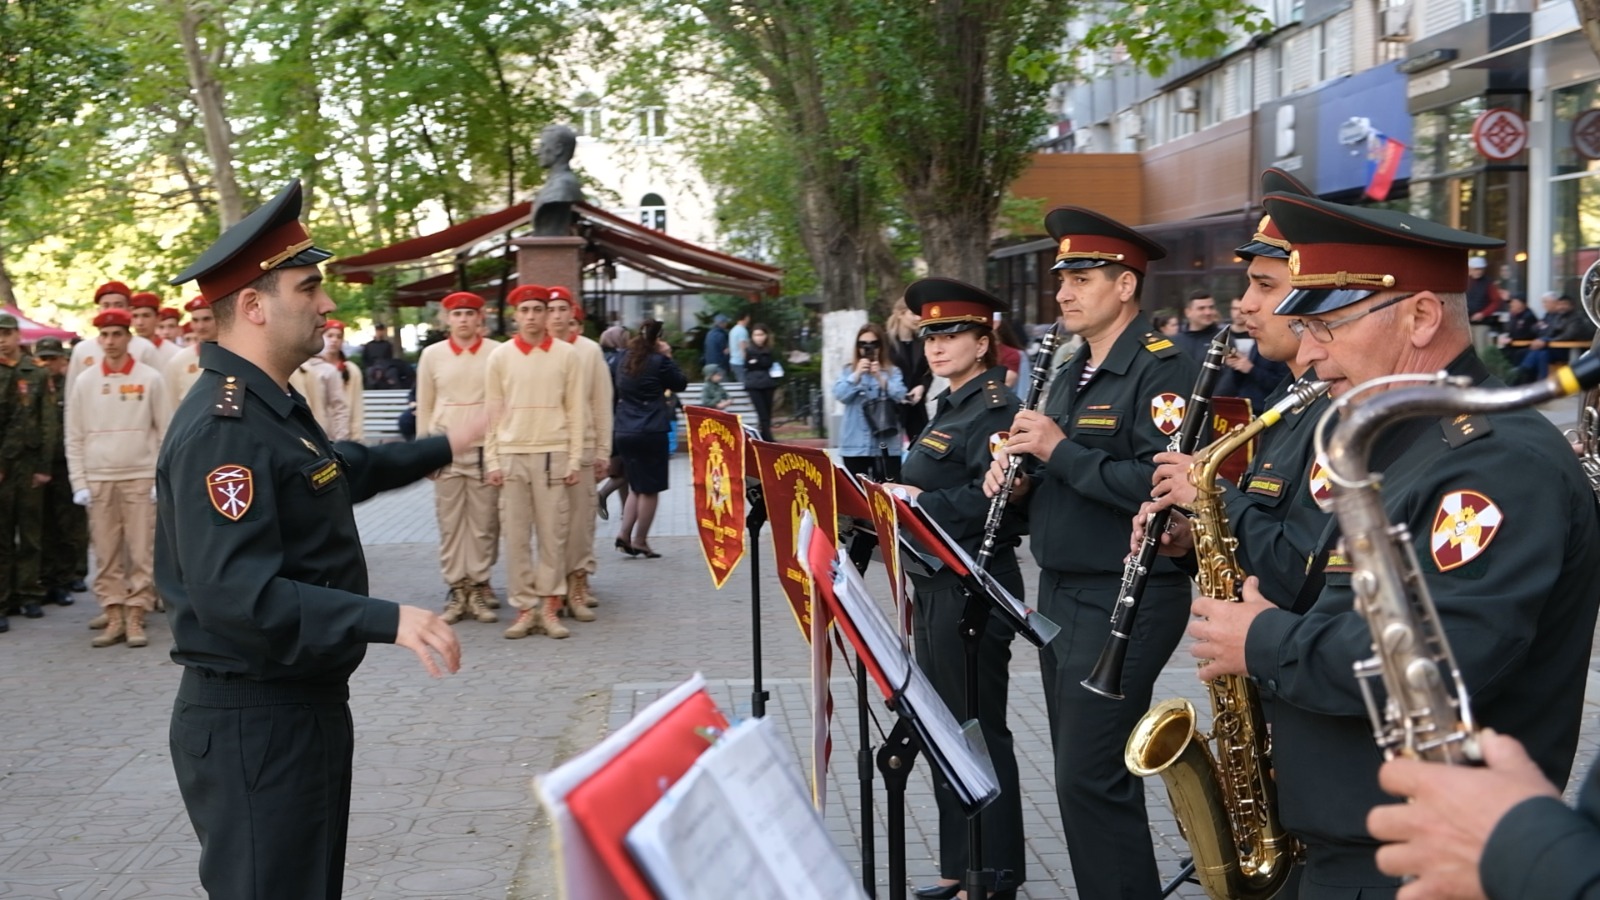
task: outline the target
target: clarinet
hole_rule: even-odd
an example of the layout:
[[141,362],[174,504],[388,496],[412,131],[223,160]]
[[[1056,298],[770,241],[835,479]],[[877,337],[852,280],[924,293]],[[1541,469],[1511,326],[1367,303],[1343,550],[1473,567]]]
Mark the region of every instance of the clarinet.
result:
[[[1138,552],[1129,556],[1112,614],[1110,634],[1096,665],[1081,685],[1092,692],[1111,699],[1122,700],[1122,674],[1139,602],[1146,588],[1150,571],[1156,561],[1160,538],[1165,531],[1172,509],[1167,506],[1150,517]],[[1202,436],[1209,431],[1211,397],[1221,372],[1222,361],[1231,348],[1228,341],[1229,329],[1224,327],[1217,334],[1208,348],[1180,428],[1169,443],[1168,450],[1188,455],[1194,454]]]
[[[1022,454],[1009,455],[1003,482],[991,501],[986,518],[981,546],[975,561],[978,569],[986,570],[995,550],[996,538],[1013,491],[1013,486],[1023,460]],[[1021,408],[1031,411],[1037,408],[1050,375],[1050,364],[1059,340],[1059,321],[1044,335],[1033,360],[1028,391]]]

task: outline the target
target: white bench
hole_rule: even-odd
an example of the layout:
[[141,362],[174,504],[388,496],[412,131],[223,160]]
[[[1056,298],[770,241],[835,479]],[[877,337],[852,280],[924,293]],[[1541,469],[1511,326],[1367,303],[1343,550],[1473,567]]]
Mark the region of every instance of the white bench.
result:
[[388,389],[372,390],[363,390],[363,401],[364,405],[363,426],[366,442],[373,443],[401,439],[398,423],[398,416],[408,408],[408,390],[398,389]]

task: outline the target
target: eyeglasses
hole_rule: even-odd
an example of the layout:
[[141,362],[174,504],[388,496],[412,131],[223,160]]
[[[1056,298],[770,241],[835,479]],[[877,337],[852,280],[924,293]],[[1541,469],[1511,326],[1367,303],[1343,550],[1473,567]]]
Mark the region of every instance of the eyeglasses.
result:
[[1297,339],[1303,338],[1309,332],[1319,343],[1330,343],[1333,339],[1332,331],[1380,310],[1394,305],[1415,295],[1404,294],[1379,303],[1363,311],[1331,321],[1301,319],[1296,318],[1289,321],[1288,327]]

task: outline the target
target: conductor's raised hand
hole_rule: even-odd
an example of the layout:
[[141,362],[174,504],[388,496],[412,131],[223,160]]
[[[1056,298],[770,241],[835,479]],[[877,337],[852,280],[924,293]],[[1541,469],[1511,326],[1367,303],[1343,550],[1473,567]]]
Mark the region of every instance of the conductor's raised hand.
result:
[[1174,505],[1190,507],[1198,494],[1188,476],[1194,458],[1190,455],[1164,450],[1153,457],[1156,467],[1152,477],[1152,499],[1158,502],[1158,508]]
[[1018,412],[1012,424],[1006,447],[1007,452],[1013,454],[1031,454],[1042,462],[1048,462],[1058,444],[1067,436],[1052,418],[1036,411],[1024,410]]
[[401,605],[395,644],[413,650],[431,676],[440,677],[444,674],[457,672],[460,666],[461,650],[456,633],[439,615],[419,607]]

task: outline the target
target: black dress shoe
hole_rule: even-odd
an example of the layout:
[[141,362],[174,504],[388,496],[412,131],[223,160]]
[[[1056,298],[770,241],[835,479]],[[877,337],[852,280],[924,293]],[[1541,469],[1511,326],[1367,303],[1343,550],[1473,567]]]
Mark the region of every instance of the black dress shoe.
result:
[[917,887],[913,889],[912,894],[916,897],[926,900],[948,900],[955,897],[961,890],[963,886],[960,882],[949,884],[934,884]]
[[632,546],[622,539],[618,537],[615,541],[615,546],[617,550],[626,554],[631,557],[636,557],[640,555],[641,551]]
[[631,549],[634,554],[649,559],[656,559],[661,558],[662,554],[656,552],[646,547],[635,546]]
[[88,591],[88,587],[83,579],[79,578],[71,583],[69,586],[70,590],[74,593],[84,593]]
[[60,587],[54,587],[49,590],[47,598],[47,602],[52,602],[59,606],[70,606],[74,604],[75,600],[68,589]]
[[27,601],[22,604],[22,614],[25,618],[34,619],[43,617],[44,613],[41,605],[35,601]]

